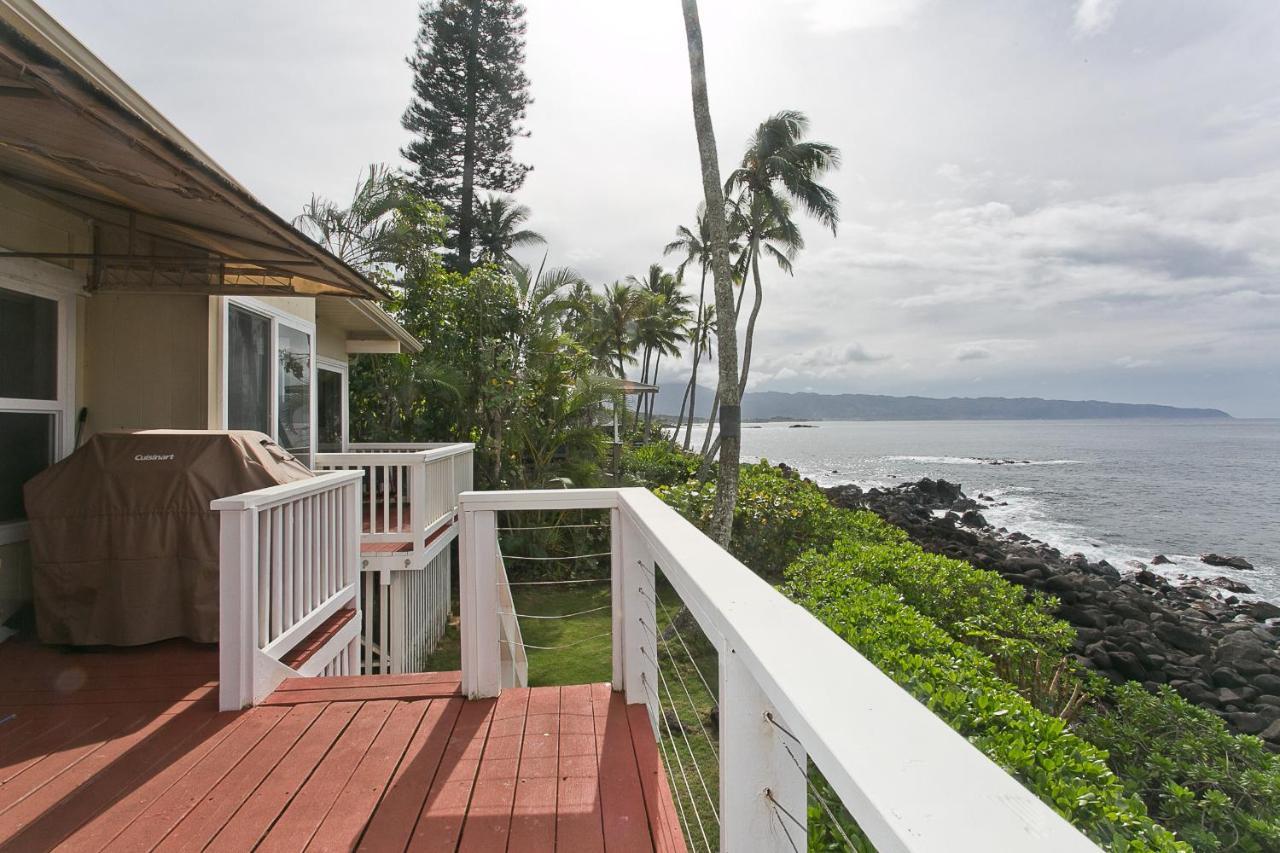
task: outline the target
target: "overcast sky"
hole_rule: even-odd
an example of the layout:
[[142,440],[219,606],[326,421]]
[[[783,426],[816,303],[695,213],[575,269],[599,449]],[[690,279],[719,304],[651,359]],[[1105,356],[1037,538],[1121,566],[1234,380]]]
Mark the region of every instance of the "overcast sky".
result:
[[[753,126],[777,109],[797,108],[811,116],[813,136],[841,147],[845,166],[829,180],[843,203],[838,236],[803,223],[808,246],[790,278],[769,267],[753,377],[757,388],[949,396],[1020,395],[1221,407],[1239,416],[1280,416],[1280,2],[1226,0],[701,0],[713,113],[724,172],[736,161]],[[158,0],[44,0],[49,11],[269,206],[292,217],[313,191],[345,200],[365,163],[398,162],[416,10],[413,0],[175,3]],[[535,168],[520,196],[549,242],[550,264],[572,264],[596,284],[643,272],[680,222],[690,222],[701,191],[691,115],[683,29],[678,0],[528,0],[528,70],[535,100],[518,154]]]

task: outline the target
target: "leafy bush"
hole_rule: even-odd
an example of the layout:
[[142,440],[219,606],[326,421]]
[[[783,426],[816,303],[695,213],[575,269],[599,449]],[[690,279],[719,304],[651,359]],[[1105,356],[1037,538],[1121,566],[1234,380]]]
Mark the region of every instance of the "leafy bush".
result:
[[856,575],[839,557],[809,557],[789,572],[788,594],[1054,809],[1095,840],[1116,850],[1190,850],[1169,832],[1151,820],[1141,800],[1129,794],[1107,765],[1104,752],[1068,731],[1065,721],[1037,710],[996,674],[993,663],[975,649],[955,640],[926,616],[907,604],[893,587],[873,584]]
[[812,567],[821,572],[841,571],[874,585],[890,585],[902,595],[904,602],[927,616],[954,637],[994,654],[1009,641],[1030,643],[1031,649],[1015,648],[1010,651],[1038,651],[1058,659],[1068,651],[1075,634],[1070,625],[1053,617],[1056,601],[1037,593],[1029,599],[1023,589],[1006,581],[995,572],[979,569],[962,561],[927,552],[887,531],[901,532],[868,512],[847,514],[853,517],[841,526],[843,532],[826,555],[807,554],[791,569],[791,577],[801,577]]
[[666,440],[624,448],[621,463],[622,474],[633,484],[652,488],[685,483],[696,475],[700,459],[697,455],[673,448]]
[[1143,799],[1154,816],[1201,851],[1280,851],[1280,757],[1268,752],[1262,741],[1254,737],[1232,735],[1213,713],[1192,705],[1166,686],[1153,695],[1134,682],[1116,687],[1112,695],[1113,707],[1092,709],[1082,720],[1079,734],[1110,753],[1109,766],[1124,780],[1127,789]]
[[[736,505],[730,551],[749,568],[766,577],[778,577],[788,564],[809,548],[830,546],[838,530],[839,513],[815,484],[785,474],[763,462],[741,466],[739,477],[739,493]],[[703,530],[709,526],[716,490],[715,483],[688,482],[655,490],[658,496]]]

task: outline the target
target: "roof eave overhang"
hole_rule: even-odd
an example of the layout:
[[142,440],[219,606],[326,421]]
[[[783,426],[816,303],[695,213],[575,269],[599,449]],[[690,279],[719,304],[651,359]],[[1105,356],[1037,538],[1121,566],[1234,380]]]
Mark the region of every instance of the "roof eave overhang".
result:
[[[21,71],[20,91],[9,92],[16,102],[37,100],[66,123],[75,122],[77,140],[66,134],[70,148],[95,134],[119,156],[135,156],[138,166],[173,179],[173,191],[162,182],[129,182],[114,163],[94,164],[81,157],[59,156],[49,139],[16,140],[0,126],[0,154],[23,175],[0,167],[2,176],[46,190],[51,198],[70,207],[96,208],[113,204],[131,217],[149,217],[162,225],[166,235],[179,234],[178,245],[207,250],[211,257],[192,260],[246,262],[238,269],[243,281],[253,280],[261,293],[263,282],[300,295],[330,294],[379,301],[388,296],[363,276],[268,209],[42,9],[30,0],[0,0],[0,58]],[[258,272],[250,261],[225,252],[227,246],[260,246],[253,258],[261,258],[265,247],[281,249],[275,264]],[[233,222],[234,233],[224,232],[180,214],[208,210],[214,223]],[[171,210],[157,210],[156,199],[172,203]],[[135,189],[140,203],[131,206],[130,189]],[[218,285],[235,289],[236,279]]]

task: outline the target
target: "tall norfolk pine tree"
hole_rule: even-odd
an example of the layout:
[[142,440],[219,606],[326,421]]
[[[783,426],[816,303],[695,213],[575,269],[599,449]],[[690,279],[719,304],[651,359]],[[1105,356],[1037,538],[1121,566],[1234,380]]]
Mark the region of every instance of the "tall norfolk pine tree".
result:
[[525,7],[514,0],[424,0],[419,17],[420,25],[415,52],[408,62],[414,71],[413,98],[401,121],[416,137],[401,152],[414,165],[414,178],[422,194],[440,203],[451,218],[457,267],[465,272],[471,267],[473,256],[477,188],[512,193],[522,185],[530,166],[515,161],[512,152],[513,139],[526,133],[522,125],[530,99],[529,82],[523,71],[525,44]]

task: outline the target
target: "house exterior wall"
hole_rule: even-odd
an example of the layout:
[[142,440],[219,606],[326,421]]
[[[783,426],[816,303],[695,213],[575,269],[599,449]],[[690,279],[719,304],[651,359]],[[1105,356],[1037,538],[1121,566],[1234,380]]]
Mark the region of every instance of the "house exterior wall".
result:
[[87,301],[83,352],[87,352],[83,398],[89,412],[85,433],[115,430],[156,428],[199,429],[207,428],[208,335],[207,296],[98,294]]
[[344,331],[329,324],[320,323],[317,327],[316,338],[317,355],[321,358],[325,358],[347,364],[349,359],[346,349],[346,335]]

